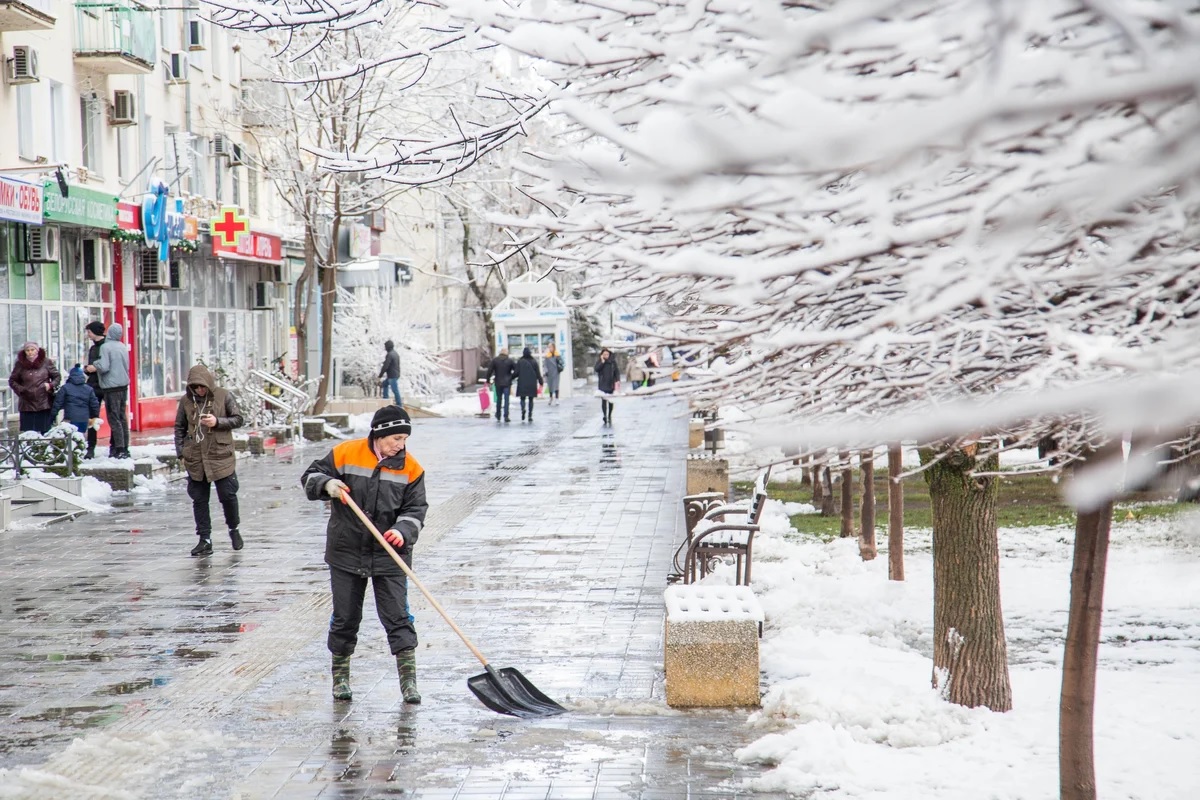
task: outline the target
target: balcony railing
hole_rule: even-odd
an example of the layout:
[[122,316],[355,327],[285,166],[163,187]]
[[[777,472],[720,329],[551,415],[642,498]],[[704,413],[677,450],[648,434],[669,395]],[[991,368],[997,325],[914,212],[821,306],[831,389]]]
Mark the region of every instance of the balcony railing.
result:
[[151,11],[137,4],[118,0],[118,2],[89,2],[76,4],[76,36],[75,55],[83,67],[107,74],[147,74],[152,71],[156,60],[156,47],[154,17]]

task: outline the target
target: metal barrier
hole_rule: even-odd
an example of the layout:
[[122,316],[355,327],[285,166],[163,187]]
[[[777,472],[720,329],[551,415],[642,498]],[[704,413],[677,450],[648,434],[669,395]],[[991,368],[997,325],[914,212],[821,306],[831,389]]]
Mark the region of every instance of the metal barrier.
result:
[[10,465],[18,476],[24,475],[28,468],[35,468],[56,474],[62,477],[72,477],[80,474],[80,465],[85,447],[77,443],[73,435],[50,435],[42,437],[21,437],[6,434],[0,437],[0,464]]

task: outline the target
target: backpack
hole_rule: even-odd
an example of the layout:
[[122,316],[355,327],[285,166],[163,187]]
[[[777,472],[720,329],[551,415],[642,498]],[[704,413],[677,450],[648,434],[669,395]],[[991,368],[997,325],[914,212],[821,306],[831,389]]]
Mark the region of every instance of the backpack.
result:
[[561,355],[555,355],[555,363],[557,368],[559,372],[563,371],[565,367],[564,361]]

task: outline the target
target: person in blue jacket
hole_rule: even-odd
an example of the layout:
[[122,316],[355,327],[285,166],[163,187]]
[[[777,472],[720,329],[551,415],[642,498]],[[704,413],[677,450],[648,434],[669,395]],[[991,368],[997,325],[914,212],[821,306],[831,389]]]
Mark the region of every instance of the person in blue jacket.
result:
[[82,433],[86,433],[92,421],[99,416],[100,402],[92,387],[87,384],[86,377],[80,365],[76,363],[69,372],[68,379],[60,388],[56,394],[52,409],[52,418],[56,419],[59,412],[63,412],[64,420],[73,424]]

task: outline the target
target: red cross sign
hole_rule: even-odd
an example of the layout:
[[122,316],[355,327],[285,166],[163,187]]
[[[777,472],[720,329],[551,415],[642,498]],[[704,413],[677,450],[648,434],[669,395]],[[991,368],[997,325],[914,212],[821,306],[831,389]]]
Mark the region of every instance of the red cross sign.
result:
[[222,207],[220,215],[210,220],[210,232],[214,239],[218,239],[224,246],[235,246],[241,237],[249,232],[249,226],[247,218],[239,215],[237,207]]

